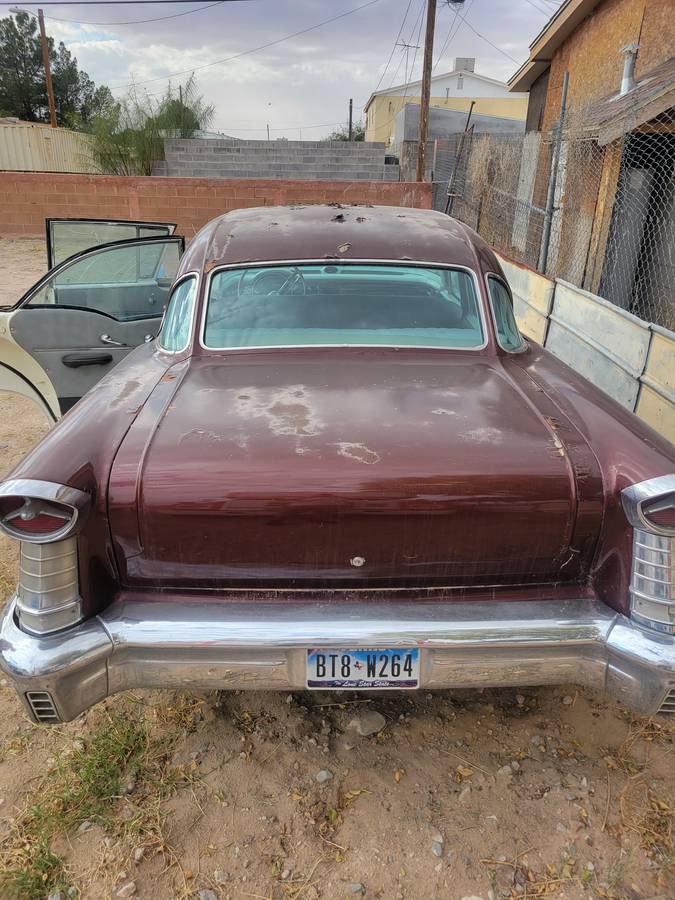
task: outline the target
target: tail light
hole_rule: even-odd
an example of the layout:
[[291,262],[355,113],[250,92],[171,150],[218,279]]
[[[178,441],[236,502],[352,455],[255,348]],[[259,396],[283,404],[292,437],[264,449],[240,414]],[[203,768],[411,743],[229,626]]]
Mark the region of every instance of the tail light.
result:
[[631,616],[643,626],[662,633],[675,634],[675,474],[641,482],[622,491],[622,499],[624,510],[633,529],[633,548],[631,586]]
[[24,630],[38,634],[46,634],[76,624],[82,617],[79,590],[76,532],[83,522],[89,509],[90,499],[88,495],[76,489],[54,483],[27,479],[8,480],[0,485],[0,529],[12,538],[20,540],[20,573],[15,605],[18,623]]

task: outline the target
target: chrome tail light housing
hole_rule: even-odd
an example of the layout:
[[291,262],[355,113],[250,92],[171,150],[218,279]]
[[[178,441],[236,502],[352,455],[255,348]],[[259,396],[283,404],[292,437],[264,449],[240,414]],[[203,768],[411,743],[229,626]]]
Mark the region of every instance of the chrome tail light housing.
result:
[[76,624],[82,617],[82,606],[79,589],[77,540],[75,535],[87,516],[90,506],[90,495],[76,489],[55,483],[28,479],[14,479],[0,483],[0,528],[7,536],[20,541],[20,572],[15,605],[18,624],[25,631],[36,634],[48,634]]
[[627,517],[633,528],[633,546],[631,584],[631,617],[642,626],[664,634],[675,635],[675,475],[667,475],[641,482],[625,489],[622,493],[622,504]]

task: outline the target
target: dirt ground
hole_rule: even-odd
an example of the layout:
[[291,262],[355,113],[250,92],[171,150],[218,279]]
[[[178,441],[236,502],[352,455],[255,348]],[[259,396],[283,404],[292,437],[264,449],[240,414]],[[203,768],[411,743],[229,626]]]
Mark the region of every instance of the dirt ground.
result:
[[[0,897],[40,898],[60,889],[59,897],[226,898],[337,898],[364,895],[385,898],[447,898],[554,897],[673,898],[672,804],[675,794],[675,760],[672,725],[667,719],[637,720],[605,698],[572,687],[389,695],[239,693],[198,696],[168,692],[145,692],[111,698],[74,722],[54,729],[31,725],[8,681],[1,679],[0,696]],[[47,424],[29,404],[0,393],[0,478],[44,432]],[[44,252],[39,241],[0,241],[0,285],[6,295],[18,296],[42,271]],[[0,601],[10,596],[16,573],[16,549],[0,536]],[[369,711],[381,712],[385,725],[372,736],[361,736],[351,723]]]

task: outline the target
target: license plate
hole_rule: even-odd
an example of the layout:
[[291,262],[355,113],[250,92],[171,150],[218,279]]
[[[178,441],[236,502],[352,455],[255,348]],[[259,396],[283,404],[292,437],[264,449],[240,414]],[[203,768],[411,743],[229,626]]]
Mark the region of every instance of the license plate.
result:
[[308,689],[416,689],[419,685],[419,648],[411,649],[382,649],[360,650],[336,649],[311,649],[307,651],[306,670],[306,685]]

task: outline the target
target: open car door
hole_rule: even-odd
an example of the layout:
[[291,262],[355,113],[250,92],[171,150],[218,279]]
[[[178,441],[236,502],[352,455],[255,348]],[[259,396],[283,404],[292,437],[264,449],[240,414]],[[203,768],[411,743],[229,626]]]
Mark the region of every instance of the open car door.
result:
[[67,410],[136,346],[156,336],[184,246],[184,238],[176,236],[159,236],[119,241],[85,250],[56,265],[9,311],[0,311],[0,389],[20,393],[34,400],[54,419]]
[[95,219],[49,218],[45,220],[48,270],[71,257],[93,247],[113,242],[159,236],[169,236],[174,234],[176,225],[141,221]]

